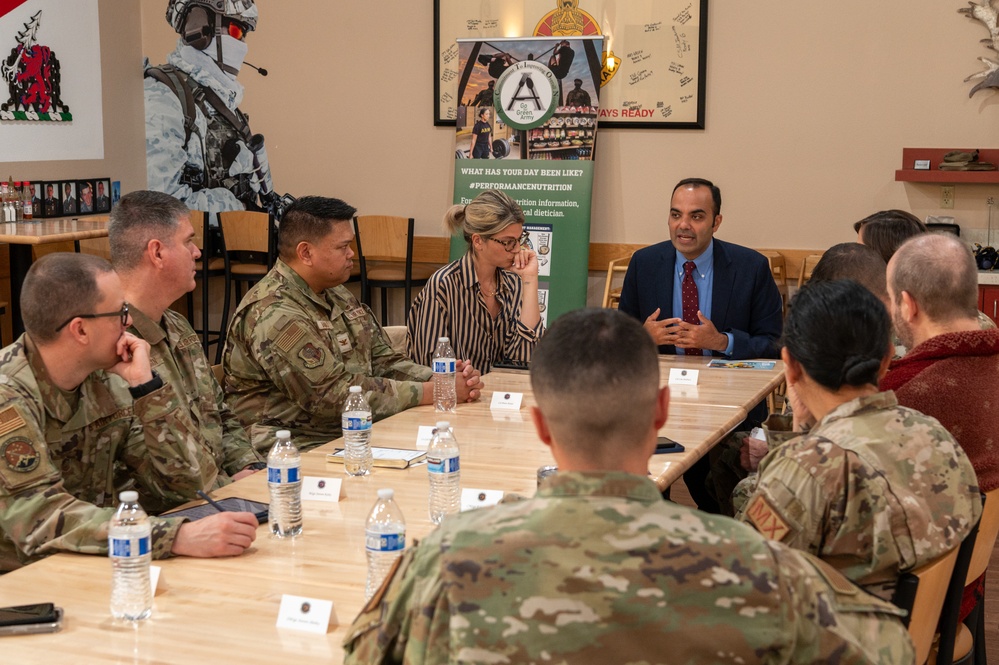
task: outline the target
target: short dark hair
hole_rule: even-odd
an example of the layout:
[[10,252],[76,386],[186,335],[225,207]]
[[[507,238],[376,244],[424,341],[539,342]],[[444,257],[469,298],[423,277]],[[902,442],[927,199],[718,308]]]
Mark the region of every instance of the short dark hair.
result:
[[298,244],[304,242],[316,243],[327,235],[335,223],[350,221],[356,213],[356,209],[340,199],[317,196],[304,196],[299,198],[286,209],[278,229],[278,251],[281,258],[286,260],[294,257]]
[[790,356],[799,363],[810,377],[821,385],[834,391],[845,385],[854,386],[877,385],[879,370],[889,350],[891,331],[890,317],[884,305],[869,290],[852,280],[810,282],[801,289],[792,300],[784,326],[783,344]]
[[951,234],[926,234],[909,239],[898,249],[893,265],[891,282],[897,306],[901,301],[901,292],[908,292],[931,320],[943,322],[959,318],[976,318],[978,314],[978,273],[974,258],[968,246]]
[[871,247],[877,251],[887,263],[901,244],[911,237],[928,232],[927,228],[923,222],[909,212],[897,209],[878,211],[854,224],[854,228],[860,236],[863,244]]
[[140,265],[143,255],[150,240],[157,239],[164,240],[176,233],[180,220],[188,216],[190,212],[187,206],[178,199],[162,192],[147,190],[141,190],[125,194],[111,211],[108,229],[111,260],[116,270],[130,270]]
[[111,264],[104,259],[93,255],[77,253],[51,253],[34,262],[25,278],[20,299],[21,309],[25,330],[35,341],[43,343],[52,341],[59,335],[57,328],[71,316],[93,312],[102,296],[97,285],[97,275],[112,272]]
[[558,318],[542,338],[533,352],[531,364],[531,383],[538,406],[552,429],[561,435],[560,443],[572,447],[594,461],[610,460],[622,445],[634,444],[651,422],[659,387],[659,368],[656,347],[640,323],[617,310],[592,308],[572,311]]
[[705,187],[709,189],[711,193],[715,209],[713,215],[716,216],[720,214],[722,199],[720,189],[712,182],[708,180],[700,178],[686,178],[677,183],[673,190],[673,195],[679,188],[687,186],[694,188],[701,187]]
[[883,301],[887,301],[888,297],[886,282],[886,262],[873,248],[854,242],[837,244],[827,250],[813,270],[811,281],[833,281],[843,279],[852,279],[866,288]]

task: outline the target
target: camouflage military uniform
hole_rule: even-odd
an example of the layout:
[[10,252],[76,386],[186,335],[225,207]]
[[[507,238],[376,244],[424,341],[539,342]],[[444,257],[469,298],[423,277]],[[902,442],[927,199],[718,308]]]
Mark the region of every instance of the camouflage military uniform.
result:
[[250,434],[253,445],[262,452],[272,445],[275,430],[290,429],[299,447],[311,447],[341,436],[341,412],[351,385],[361,385],[376,421],[418,404],[423,396],[422,383],[431,379],[431,369],[416,364],[393,350],[387,336],[367,308],[359,303],[343,285],[316,294],[290,266],[279,260],[273,269],[242,299],[229,327],[224,357],[226,398]]
[[[185,171],[203,173],[206,163],[206,150],[222,151],[223,146],[213,144],[215,132],[209,132],[209,119],[196,104],[195,127],[185,148],[185,119],[182,102],[169,86],[152,78],[144,78],[146,125],[147,175],[148,188],[169,194],[185,202],[191,209],[215,212],[246,209],[246,205],[234,192],[223,187],[199,189],[186,182]],[[178,40],[178,46],[168,57],[168,63],[189,76],[192,81],[215,92],[230,110],[235,110],[245,94],[243,85],[222,72],[208,55]],[[253,153],[237,133],[232,137],[239,151],[225,176],[246,186],[254,193],[261,189],[253,161]],[[273,191],[269,170],[264,168],[266,191]],[[257,158],[266,165],[266,154],[262,146]]]
[[162,317],[165,329],[133,306],[131,310],[133,325],[129,331],[151,344],[150,360],[153,368],[167,384],[171,384],[182,398],[186,397],[191,419],[201,432],[200,441],[190,440],[202,444],[203,467],[210,469],[213,463],[217,475],[210,488],[214,489],[231,483],[230,477],[252,464],[264,461],[251,445],[244,429],[223,399],[223,393],[206,358],[199,339],[187,320],[175,311],[167,309]]
[[646,478],[621,472],[563,472],[546,481],[533,499],[451,516],[420,544],[406,552],[394,574],[358,616],[345,639],[346,663],[677,663],[700,662],[763,663],[912,663],[912,648],[896,607],[865,594],[823,563],[766,539],[734,521],[663,501],[655,484]]
[[[132,402],[125,383],[116,376],[95,372],[76,391],[66,392],[51,384],[46,370],[31,340],[25,335],[0,352],[0,529],[0,571],[10,571],[48,554],[63,551],[103,554],[107,552],[107,526],[123,482],[115,470],[124,469],[130,474],[127,480],[146,499],[174,506],[192,498],[202,486],[201,467],[185,442],[198,433],[170,384]],[[168,557],[182,519],[153,518],[153,557]]]
[[761,461],[754,491],[736,516],[769,537],[823,558],[846,576],[882,598],[890,598],[899,572],[918,567],[958,546],[982,512],[975,471],[961,448],[937,420],[899,405],[890,391],[851,400],[828,413],[811,431],[774,449]]

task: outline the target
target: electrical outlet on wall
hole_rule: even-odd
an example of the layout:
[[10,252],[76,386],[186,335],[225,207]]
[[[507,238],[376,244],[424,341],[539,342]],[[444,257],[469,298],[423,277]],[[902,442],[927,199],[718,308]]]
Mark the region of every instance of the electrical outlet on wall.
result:
[[940,207],[946,209],[954,209],[954,186],[941,186],[941,192]]

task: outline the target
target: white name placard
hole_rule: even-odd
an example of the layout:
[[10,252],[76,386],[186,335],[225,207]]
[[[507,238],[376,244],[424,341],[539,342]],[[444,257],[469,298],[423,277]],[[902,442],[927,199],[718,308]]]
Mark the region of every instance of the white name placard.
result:
[[342,478],[317,477],[305,476],[303,480],[301,500],[306,500],[330,502],[338,502],[345,497]]
[[671,368],[668,381],[669,385],[697,385],[698,382],[699,370],[680,368]]
[[523,398],[523,393],[511,392],[494,391],[490,407],[491,410],[520,410]]
[[333,609],[333,601],[309,598],[284,594],[282,597],[276,627],[320,634],[327,633]]
[[462,489],[460,501],[461,507],[461,511],[465,511],[495,505],[501,501],[504,495],[504,490],[492,490],[469,488]]
[[420,450],[424,450],[428,449],[434,433],[436,426],[420,425],[418,431],[416,442],[416,448]]

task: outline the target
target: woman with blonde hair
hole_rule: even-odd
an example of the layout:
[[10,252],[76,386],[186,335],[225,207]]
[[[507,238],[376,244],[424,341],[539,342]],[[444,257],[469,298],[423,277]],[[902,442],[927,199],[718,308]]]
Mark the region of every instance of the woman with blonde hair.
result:
[[502,191],[486,189],[467,205],[453,205],[444,216],[444,226],[453,235],[460,230],[469,246],[466,255],[435,272],[415,301],[408,319],[410,357],[419,363],[429,366],[439,337],[448,336],[457,358],[470,360],[472,365],[486,372],[496,361],[507,360],[527,362],[544,330],[538,302],[538,261],[534,251],[526,247],[527,237],[523,230],[524,214],[519,205]]

